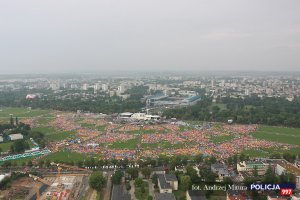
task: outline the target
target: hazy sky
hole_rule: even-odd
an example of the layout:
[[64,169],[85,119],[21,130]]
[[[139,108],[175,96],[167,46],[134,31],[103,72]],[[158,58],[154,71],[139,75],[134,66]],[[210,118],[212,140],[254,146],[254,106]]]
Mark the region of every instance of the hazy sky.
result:
[[0,73],[13,73],[77,72],[109,70],[236,70],[300,70],[300,0],[294,0],[41,0],[0,0]]

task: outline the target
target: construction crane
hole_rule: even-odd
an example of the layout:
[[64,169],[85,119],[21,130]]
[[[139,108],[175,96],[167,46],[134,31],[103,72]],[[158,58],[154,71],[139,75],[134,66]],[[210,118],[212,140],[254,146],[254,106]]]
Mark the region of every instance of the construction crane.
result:
[[64,164],[51,162],[51,165],[56,166],[57,166],[57,170],[58,170],[57,176],[61,176],[61,172],[63,168],[64,168],[80,171],[84,171],[88,173],[91,173],[92,171],[88,169],[76,167],[74,166]]
[[[52,184],[52,183],[46,180],[34,175],[30,174],[29,173],[29,177],[30,177],[34,179],[34,181],[38,181],[46,185],[51,186]],[[38,184],[35,183],[34,187],[36,192],[37,200],[38,200],[42,199],[40,197],[40,186],[39,188]]]

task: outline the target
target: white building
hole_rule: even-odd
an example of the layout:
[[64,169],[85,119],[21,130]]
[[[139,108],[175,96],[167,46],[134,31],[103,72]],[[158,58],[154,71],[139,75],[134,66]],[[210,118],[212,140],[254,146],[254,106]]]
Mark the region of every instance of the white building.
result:
[[82,87],[83,90],[88,90],[89,85],[86,83],[84,83]]
[[106,84],[102,84],[102,89],[103,91],[107,91],[108,89],[108,85]]
[[8,136],[10,140],[14,141],[15,140],[19,140],[24,138],[22,134],[11,134]]
[[0,182],[2,182],[2,181],[5,177],[9,177],[11,175],[9,174],[0,174]]
[[94,86],[94,93],[98,93],[96,92],[99,91],[101,88],[99,83],[96,83]]
[[3,142],[4,141],[2,136],[0,136],[0,142]]
[[133,114],[132,114],[131,118],[137,120],[160,120],[160,116],[158,115],[148,115],[145,113],[135,113]]

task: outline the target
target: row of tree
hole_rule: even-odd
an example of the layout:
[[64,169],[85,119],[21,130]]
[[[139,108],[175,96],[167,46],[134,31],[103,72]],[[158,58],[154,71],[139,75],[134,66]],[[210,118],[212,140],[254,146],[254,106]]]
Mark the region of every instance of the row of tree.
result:
[[[226,97],[217,99],[217,104],[212,103],[212,98],[205,98],[193,106],[182,108],[171,109],[164,112],[164,116],[168,118],[174,118],[189,120],[211,121],[226,122],[230,119],[233,119],[236,123],[251,124],[258,124],[277,125],[295,127],[300,127],[300,99],[296,99],[293,101],[289,101],[284,98],[280,98],[270,97],[260,98],[255,96],[251,96],[244,99],[238,98],[234,98]],[[224,107],[218,106],[222,103]]]

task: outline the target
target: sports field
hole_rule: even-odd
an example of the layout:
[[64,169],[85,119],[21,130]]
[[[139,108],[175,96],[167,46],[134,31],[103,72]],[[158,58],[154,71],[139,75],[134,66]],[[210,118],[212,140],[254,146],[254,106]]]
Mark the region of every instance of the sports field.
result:
[[269,126],[262,126],[255,132],[251,134],[255,137],[255,138],[282,143],[290,144],[295,145],[300,145],[300,129],[294,128],[277,127]]
[[48,110],[34,109],[30,110],[26,108],[0,108],[0,118],[9,118],[11,113],[14,117],[24,118],[33,117],[41,116],[48,117],[53,117],[50,113],[52,112]]
[[83,161],[88,158],[82,154],[66,151],[62,151],[58,152],[50,154],[43,158],[43,160],[48,160],[52,162],[74,162]]

